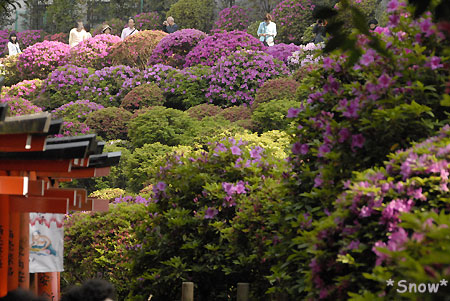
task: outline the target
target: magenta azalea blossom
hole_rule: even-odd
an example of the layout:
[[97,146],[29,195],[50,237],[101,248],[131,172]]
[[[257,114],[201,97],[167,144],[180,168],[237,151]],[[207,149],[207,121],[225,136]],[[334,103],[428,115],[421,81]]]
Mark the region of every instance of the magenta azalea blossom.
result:
[[237,146],[232,146],[231,149],[231,151],[233,155],[237,155],[237,156],[241,155],[241,149]]
[[165,191],[166,187],[167,186],[165,182],[158,182],[156,186],[159,192],[160,191]]
[[301,111],[301,109],[297,108],[290,108],[288,111],[287,118],[296,118]]
[[356,135],[352,135],[352,144],[351,146],[353,150],[355,147],[362,148],[365,142],[365,139],[363,135],[362,134],[358,134]]
[[211,219],[215,217],[218,213],[218,210],[214,208],[210,207],[207,208],[209,209],[206,209],[204,218],[207,219]]

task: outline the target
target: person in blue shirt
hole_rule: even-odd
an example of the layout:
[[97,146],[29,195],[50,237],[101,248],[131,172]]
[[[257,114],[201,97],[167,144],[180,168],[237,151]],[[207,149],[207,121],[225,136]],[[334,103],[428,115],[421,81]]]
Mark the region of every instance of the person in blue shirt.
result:
[[269,46],[273,46],[274,44],[274,38],[277,34],[276,28],[276,24],[273,21],[273,19],[271,15],[267,13],[263,22],[260,23],[257,33],[260,38],[260,42],[261,40],[265,45]]

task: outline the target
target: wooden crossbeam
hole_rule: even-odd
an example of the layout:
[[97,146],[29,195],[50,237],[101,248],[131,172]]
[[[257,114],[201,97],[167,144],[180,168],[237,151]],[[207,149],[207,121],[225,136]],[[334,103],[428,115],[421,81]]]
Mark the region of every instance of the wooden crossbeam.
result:
[[69,204],[69,198],[61,198],[39,197],[32,197],[14,196],[10,196],[10,211],[17,212],[34,212],[57,213],[65,214],[68,212]]
[[19,134],[4,134],[0,136],[0,152],[19,152],[40,151],[44,151],[47,137],[43,135]]
[[28,190],[28,195],[33,196],[44,196],[44,191],[49,187],[49,183],[43,180],[38,180],[34,181],[29,181]]
[[0,194],[7,195],[26,195],[28,192],[28,185],[29,179],[28,177],[14,176],[0,176]]
[[109,175],[110,169],[110,167],[105,167],[101,168],[81,168],[73,169],[69,172],[56,172],[38,171],[37,174],[38,177],[64,178],[86,178],[106,176]]
[[4,159],[0,159],[0,170],[19,171],[25,171],[48,172],[70,172],[71,168],[72,159],[58,160],[18,160]]

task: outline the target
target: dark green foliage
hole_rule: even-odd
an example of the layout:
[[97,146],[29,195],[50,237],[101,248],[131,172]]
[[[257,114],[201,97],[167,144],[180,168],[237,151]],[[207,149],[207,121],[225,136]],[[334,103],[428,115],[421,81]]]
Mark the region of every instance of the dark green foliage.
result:
[[126,139],[128,131],[128,123],[131,118],[132,114],[126,110],[122,108],[111,107],[95,111],[89,114],[85,123],[100,136],[107,140],[122,139]]

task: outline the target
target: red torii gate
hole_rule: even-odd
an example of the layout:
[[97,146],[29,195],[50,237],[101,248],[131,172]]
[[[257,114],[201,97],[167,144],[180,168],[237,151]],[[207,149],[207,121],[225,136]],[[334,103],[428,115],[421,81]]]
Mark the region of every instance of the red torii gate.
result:
[[47,112],[16,117],[5,117],[9,106],[0,103],[0,297],[6,296],[7,292],[21,287],[34,290],[37,294],[49,297],[53,300],[59,300],[59,273],[39,273],[30,280],[29,267],[29,212],[52,213],[67,213],[72,210],[83,211],[107,211],[109,206],[108,200],[91,199],[87,197],[86,189],[64,189],[58,188],[59,182],[70,181],[75,178],[86,178],[104,176],[109,174],[110,166],[118,164],[121,156],[120,152],[108,153],[102,153],[105,143],[96,141],[96,134],[88,135],[58,138],[50,138],[61,131],[62,120],[51,120],[51,114]]

